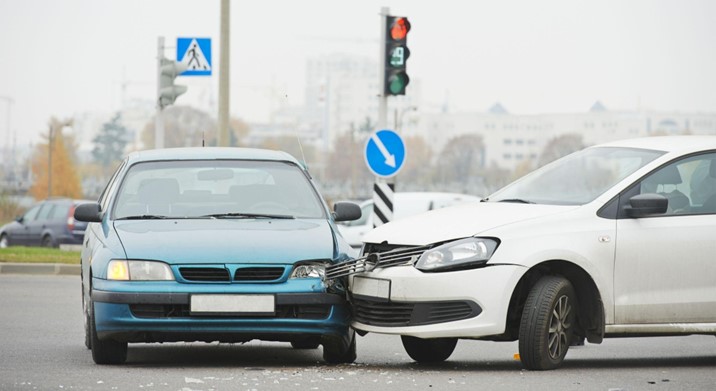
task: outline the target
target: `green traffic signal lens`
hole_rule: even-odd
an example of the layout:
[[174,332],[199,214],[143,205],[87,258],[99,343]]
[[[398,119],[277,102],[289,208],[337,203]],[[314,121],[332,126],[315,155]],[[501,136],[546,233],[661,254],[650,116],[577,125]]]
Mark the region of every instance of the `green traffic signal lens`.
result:
[[391,94],[400,94],[404,93],[405,88],[408,83],[408,76],[404,73],[398,73],[400,74],[391,75],[388,80],[389,84],[388,88]]

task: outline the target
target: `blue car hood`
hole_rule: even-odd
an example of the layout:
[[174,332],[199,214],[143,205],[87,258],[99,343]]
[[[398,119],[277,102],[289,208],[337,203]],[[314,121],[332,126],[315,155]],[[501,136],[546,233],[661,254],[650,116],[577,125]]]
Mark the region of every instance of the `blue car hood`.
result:
[[302,260],[334,259],[334,239],[329,221],[317,219],[304,220],[234,219],[207,219],[205,220],[163,220],[115,221],[114,226],[129,259],[161,260],[171,264],[201,263],[214,264],[243,263],[266,263],[289,264]]

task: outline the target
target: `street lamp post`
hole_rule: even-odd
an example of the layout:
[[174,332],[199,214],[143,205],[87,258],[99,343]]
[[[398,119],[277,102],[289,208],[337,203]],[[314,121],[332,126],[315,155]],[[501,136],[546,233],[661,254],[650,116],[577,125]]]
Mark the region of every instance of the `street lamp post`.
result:
[[52,194],[52,160],[53,138],[53,125],[51,122],[49,128],[48,152],[48,200]]

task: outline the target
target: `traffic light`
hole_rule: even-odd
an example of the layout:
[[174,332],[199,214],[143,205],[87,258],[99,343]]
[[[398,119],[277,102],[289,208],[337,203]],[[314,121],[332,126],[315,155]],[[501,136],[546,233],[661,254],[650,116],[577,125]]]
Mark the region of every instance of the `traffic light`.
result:
[[184,94],[187,90],[186,86],[174,84],[176,77],[187,69],[187,65],[183,63],[171,60],[165,58],[161,58],[160,61],[158,93],[158,102],[160,109],[162,109],[174,103],[178,96]]
[[405,95],[405,89],[409,82],[409,78],[406,72],[406,61],[410,54],[407,44],[407,36],[411,26],[407,18],[387,15],[386,20],[387,26],[385,40],[385,61],[384,68],[385,72],[384,87],[384,93],[387,95]]

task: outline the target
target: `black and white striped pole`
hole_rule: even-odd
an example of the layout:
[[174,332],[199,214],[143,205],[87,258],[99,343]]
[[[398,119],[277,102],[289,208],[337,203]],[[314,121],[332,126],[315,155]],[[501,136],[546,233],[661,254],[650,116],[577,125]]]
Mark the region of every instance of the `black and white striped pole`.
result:
[[394,202],[394,196],[395,184],[384,181],[377,178],[374,184],[373,199],[373,226],[377,227],[393,220]]

